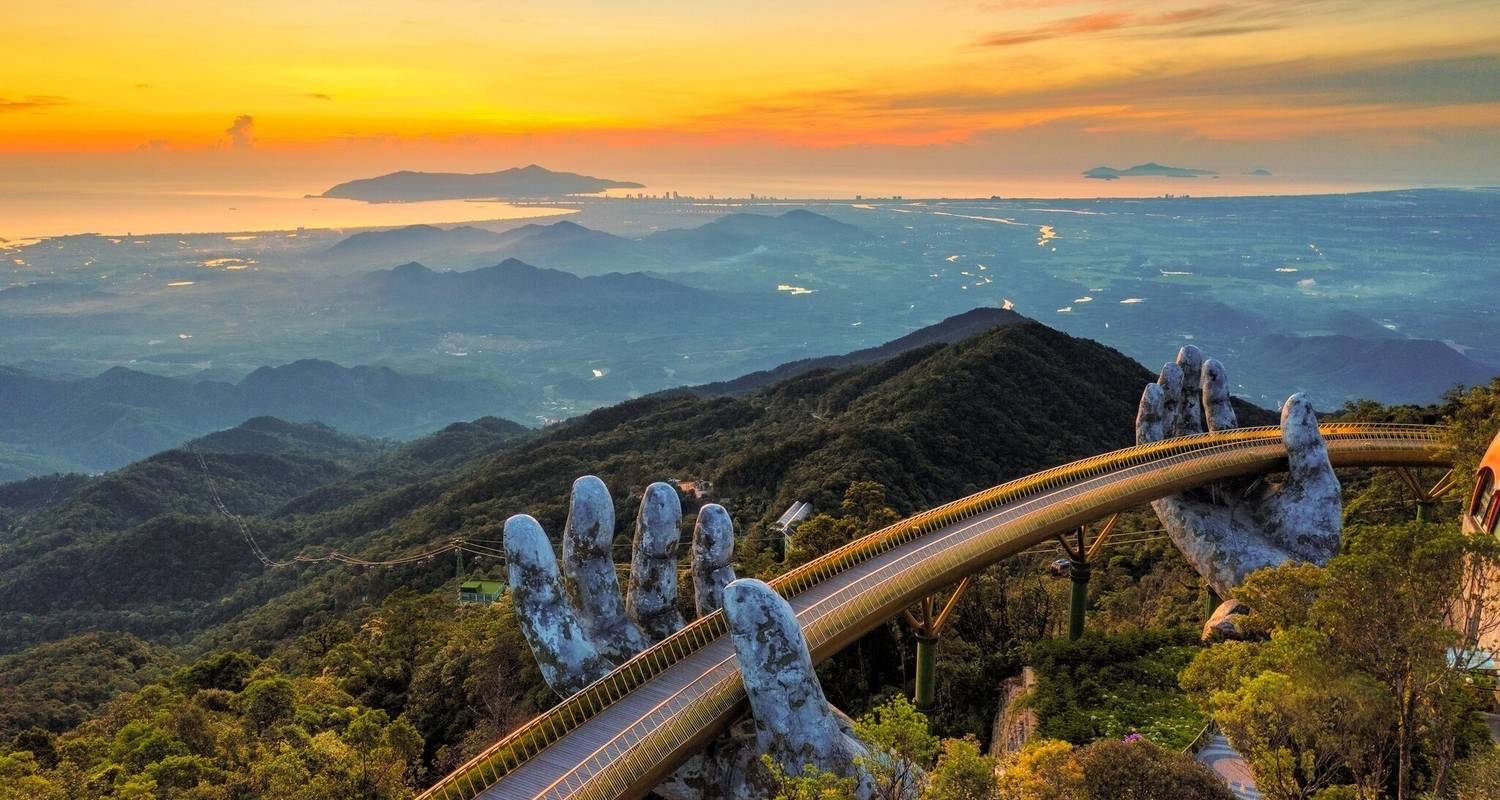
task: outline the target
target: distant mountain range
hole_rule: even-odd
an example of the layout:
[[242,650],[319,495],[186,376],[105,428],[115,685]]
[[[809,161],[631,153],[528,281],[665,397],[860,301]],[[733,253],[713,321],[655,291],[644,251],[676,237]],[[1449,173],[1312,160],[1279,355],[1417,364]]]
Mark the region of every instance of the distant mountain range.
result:
[[462,199],[511,199],[557,197],[576,194],[593,193],[615,188],[644,188],[640,183],[605,179],[566,172],[555,172],[534,164],[523,167],[481,174],[401,171],[372,178],[360,179],[338,184],[323,193],[322,197],[359,200],[367,202],[403,202]]
[[295,421],[318,421],[358,435],[405,438],[433,431],[456,420],[473,419],[499,410],[505,398],[491,382],[399,373],[384,367],[345,367],[322,360],[303,360],[281,366],[258,368],[238,383],[170,378],[118,367],[91,378],[64,378],[0,367],[0,395],[8,399],[0,410],[0,481],[59,470],[109,470],[203,434],[236,425],[249,418],[268,415]]
[[361,278],[385,306],[422,307],[444,313],[474,308],[526,305],[531,310],[546,307],[626,306],[639,303],[658,304],[663,308],[710,301],[715,294],[639,273],[615,273],[586,277],[559,270],[535,267],[512,257],[496,265],[468,271],[436,272],[419,263],[408,263],[389,270],[371,273]]
[[[1334,408],[1346,399],[1378,398],[1387,403],[1428,403],[1456,384],[1471,386],[1487,384],[1497,371],[1436,340],[1406,338],[1396,335],[1370,337],[1341,335],[1301,336],[1270,334],[1249,338],[1233,360],[1253,365],[1288,393],[1305,390],[1320,408]],[[1332,397],[1322,387],[1336,387],[1341,394]]]
[[1100,166],[1087,170],[1082,174],[1087,178],[1110,180],[1132,177],[1156,177],[1193,178],[1201,176],[1213,176],[1219,173],[1208,170],[1167,166],[1153,162],[1149,162],[1122,169]]
[[490,230],[469,226],[446,228],[429,225],[412,225],[393,229],[358,232],[344,239],[322,253],[323,260],[351,266],[388,267],[437,255],[447,260],[457,256],[492,251],[502,239],[502,235]]
[[458,266],[493,263],[510,258],[585,275],[635,270],[686,271],[702,268],[705,262],[739,257],[759,252],[815,249],[856,245],[872,239],[867,230],[798,208],[776,216],[746,213],[727,214],[699,227],[662,230],[637,239],[621,237],[564,220],[548,223],[531,223],[500,233],[469,226],[449,228],[421,225],[354,234],[325,251],[322,258],[342,266],[389,267],[412,261]]

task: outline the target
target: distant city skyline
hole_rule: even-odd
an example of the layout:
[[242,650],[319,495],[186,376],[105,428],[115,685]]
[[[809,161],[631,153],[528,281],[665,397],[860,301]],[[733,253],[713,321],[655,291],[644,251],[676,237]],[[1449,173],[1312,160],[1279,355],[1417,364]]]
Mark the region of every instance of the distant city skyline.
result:
[[1148,161],[1239,176],[1263,168],[1281,180],[1320,185],[1494,185],[1500,178],[1500,5],[1492,2],[1372,2],[1259,0],[1134,3],[1048,0],[915,4],[729,2],[694,5],[569,0],[542,5],[396,0],[345,11],[281,0],[212,9],[176,0],[127,4],[77,0],[11,8],[0,96],[0,186],[14,190],[266,188],[320,191],[333,182],[401,169],[483,171],[532,163],[700,194],[746,186],[778,194],[803,184],[813,196],[837,187],[879,195],[922,185],[1044,182],[1102,165],[1122,168]]

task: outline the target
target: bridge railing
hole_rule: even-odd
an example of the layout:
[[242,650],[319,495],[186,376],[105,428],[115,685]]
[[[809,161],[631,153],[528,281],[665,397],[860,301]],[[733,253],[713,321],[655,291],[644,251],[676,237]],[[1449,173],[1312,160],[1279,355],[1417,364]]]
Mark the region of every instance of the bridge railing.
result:
[[[1280,441],[1280,428],[1264,426],[1174,438],[1082,459],[1035,473],[920,513],[847,544],[773,579],[770,583],[782,596],[791,597],[841,572],[944,527],[1015,501],[1115,472],[1213,448]],[[422,799],[469,800],[590,718],[728,631],[721,611],[700,618],[618,666],[615,670],[507,735],[421,794]],[[715,694],[714,702],[692,704],[691,720],[680,715],[688,708],[674,708],[684,695],[680,691],[658,708],[679,732],[703,725],[732,708],[739,701],[734,689],[735,672],[725,676],[715,669],[713,686],[700,686],[698,694]],[[1365,423],[1329,423],[1319,426],[1325,440],[1359,439],[1435,443],[1437,435],[1433,426]],[[666,742],[645,749],[640,741],[605,748],[604,754],[616,761],[646,756]],[[822,635],[821,624],[806,629],[810,644]],[[870,604],[876,592],[861,595]],[[966,553],[953,552],[953,558],[966,558]],[[664,737],[666,725],[654,731]]]

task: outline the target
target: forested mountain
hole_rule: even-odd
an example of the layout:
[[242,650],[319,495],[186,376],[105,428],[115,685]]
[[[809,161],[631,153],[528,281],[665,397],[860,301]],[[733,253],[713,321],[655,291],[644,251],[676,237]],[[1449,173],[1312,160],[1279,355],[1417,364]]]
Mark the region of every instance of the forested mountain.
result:
[[[259,420],[78,486],[59,486],[65,495],[39,505],[40,484],[10,493],[30,509],[8,527],[0,554],[0,648],[18,652],[5,663],[14,674],[35,673],[34,661],[56,661],[58,649],[41,643],[91,630],[120,631],[166,646],[210,675],[239,663],[225,680],[174,676],[152,702],[189,706],[204,684],[243,694],[277,675],[305,676],[288,685],[286,702],[319,719],[329,698],[371,709],[392,726],[383,736],[417,740],[425,783],[548,701],[507,607],[454,609],[455,559],[452,553],[393,566],[362,567],[328,562],[266,567],[251,553],[251,538],[274,561],[338,551],[373,561],[429,552],[456,537],[494,548],[506,516],[534,513],[555,536],[561,533],[568,488],[578,474],[598,473],[616,495],[620,536],[627,540],[641,489],[652,480],[694,481],[731,510],[741,529],[740,555],[769,564],[766,526],[793,499],[836,514],[851,483],[879,483],[895,512],[911,512],[1050,465],[1130,443],[1144,368],[1116,351],[1021,319],[946,345],[939,340],[873,363],[812,370],[738,396],[701,396],[687,390],[647,397],[596,411],[539,433],[491,420],[460,424],[399,448],[341,436],[325,428]],[[965,681],[987,686],[1015,657],[999,652],[974,658]],[[501,577],[499,563],[471,554],[463,562],[463,576]],[[865,685],[854,673],[829,683],[831,696],[847,699]],[[952,723],[971,730],[983,724],[983,712],[969,710]],[[221,717],[243,707],[225,699],[210,710]],[[684,493],[689,529],[699,500]],[[1244,408],[1246,422],[1264,421],[1266,413]],[[217,511],[214,491],[237,520]],[[55,727],[69,716],[49,714]]]
[[234,514],[258,518],[257,532],[280,557],[294,556],[307,541],[308,532],[283,520],[349,502],[399,485],[403,497],[422,496],[423,480],[458,462],[514,444],[534,434],[519,425],[494,418],[455,424],[421,440],[403,445],[342,434],[321,424],[295,424],[272,418],[256,418],[232,429],[215,433],[94,479],[37,479],[0,487],[0,504],[7,531],[0,543],[0,607],[12,623],[0,639],[0,652],[37,638],[49,638],[96,626],[158,636],[190,629],[204,605],[231,592],[236,584],[253,578],[262,568],[237,521],[221,514],[220,502]]
[[1012,311],[988,307],[973,309],[878,346],[845,354],[799,360],[780,365],[772,369],[755,372],[734,379],[691,387],[691,391],[702,396],[739,395],[819,369],[835,369],[873,363],[928,345],[953,343],[996,327],[1027,322],[1027,318]]
[[93,625],[126,627],[142,635],[204,635],[245,645],[282,639],[314,616],[399,585],[433,588],[449,578],[452,564],[436,563],[358,573],[337,565],[263,571],[255,562],[236,525],[216,512],[210,483],[230,511],[243,517],[273,559],[333,546],[365,557],[399,555],[459,536],[496,537],[505,516],[526,509],[560,531],[565,490],[577,474],[598,472],[622,498],[621,521],[632,518],[628,496],[653,479],[709,480],[743,526],[764,524],[795,498],[829,509],[852,480],[874,480],[886,486],[891,504],[903,512],[938,503],[1026,472],[1129,442],[1136,399],[1147,371],[1115,351],[1027,322],[1000,327],[955,344],[925,346],[875,364],[807,373],[741,397],[702,398],[682,391],[601,409],[529,440],[514,428],[481,437],[477,459],[434,458],[428,454],[466,433],[460,426],[393,452],[319,428],[259,420],[183,449],[165,452],[77,488],[63,500],[36,512],[7,538],[0,564],[0,611],[13,637],[7,647]]
[[118,367],[91,378],[65,378],[0,367],[0,396],[7,398],[0,410],[0,480],[53,471],[97,471],[115,468],[213,430],[225,428],[257,416],[273,416],[293,421],[321,422],[356,434],[405,438],[435,430],[449,422],[497,412],[504,404],[503,393],[488,381],[403,373],[384,367],[363,366],[347,367],[323,360],[305,360],[255,370],[238,383],[170,378]]

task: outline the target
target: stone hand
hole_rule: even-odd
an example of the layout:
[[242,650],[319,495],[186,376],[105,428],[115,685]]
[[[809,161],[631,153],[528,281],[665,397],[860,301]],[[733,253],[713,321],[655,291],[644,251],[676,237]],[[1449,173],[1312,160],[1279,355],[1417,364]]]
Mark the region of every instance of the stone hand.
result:
[[[562,697],[580,690],[642,650],[674,633],[685,624],[676,606],[679,533],[682,511],[676,490],[664,483],[652,483],[642,499],[634,540],[629,585],[623,601],[611,549],[615,528],[614,505],[604,483],[587,475],[575,481],[563,539],[561,571],[543,527],[529,515],[513,515],[504,526],[510,593],[521,627],[546,682]],[[724,507],[712,503],[700,509],[693,537],[691,567],[699,616],[724,608],[754,721],[740,722],[655,790],[669,800],[744,800],[769,796],[760,754],[770,754],[790,774],[799,774],[806,763],[853,776],[864,749],[853,737],[848,719],[827,704],[813,669],[806,642],[789,605],[762,581],[736,580],[732,567],[733,523]],[[868,794],[868,779],[860,776],[862,794]]]
[[[1220,596],[1226,597],[1254,570],[1295,560],[1322,564],[1338,552],[1342,520],[1340,484],[1331,466],[1311,403],[1301,394],[1293,394],[1284,404],[1281,417],[1282,438],[1288,455],[1288,476],[1277,486],[1262,479],[1223,481],[1152,502],[1153,508],[1177,547]],[[1183,346],[1175,361],[1163,365],[1158,381],[1147,385],[1141,397],[1136,424],[1137,444],[1198,433],[1230,430],[1237,426],[1224,367],[1218,360],[1204,359],[1198,347]]]

